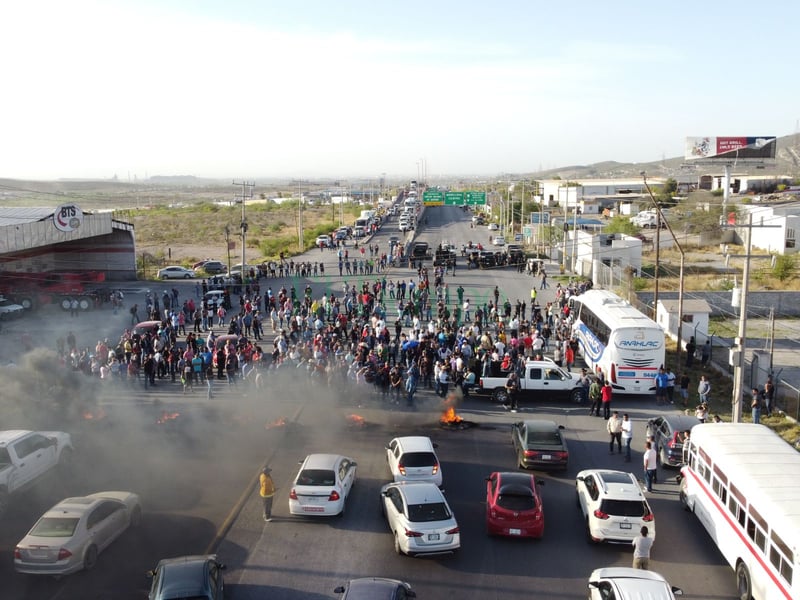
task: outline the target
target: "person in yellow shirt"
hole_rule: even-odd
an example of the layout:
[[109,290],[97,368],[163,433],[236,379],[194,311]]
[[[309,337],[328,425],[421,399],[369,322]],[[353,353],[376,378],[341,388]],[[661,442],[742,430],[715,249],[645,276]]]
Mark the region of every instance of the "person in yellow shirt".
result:
[[260,495],[263,501],[263,515],[264,521],[268,522],[272,520],[271,513],[275,488],[274,483],[270,475],[271,471],[270,467],[264,467],[259,477],[260,489]]

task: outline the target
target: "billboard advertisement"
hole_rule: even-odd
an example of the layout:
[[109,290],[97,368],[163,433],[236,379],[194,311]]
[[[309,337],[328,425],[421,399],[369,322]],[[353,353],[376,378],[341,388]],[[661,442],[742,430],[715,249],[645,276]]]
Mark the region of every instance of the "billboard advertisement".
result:
[[759,137],[686,137],[685,160],[690,161],[703,160],[712,162],[729,160],[756,161],[773,160],[775,156],[777,140],[775,136],[763,136]]

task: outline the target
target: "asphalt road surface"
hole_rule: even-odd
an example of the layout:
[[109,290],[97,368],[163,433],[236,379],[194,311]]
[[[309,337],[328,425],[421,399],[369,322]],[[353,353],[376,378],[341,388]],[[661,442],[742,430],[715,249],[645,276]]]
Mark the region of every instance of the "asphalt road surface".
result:
[[[150,391],[124,388],[84,389],[79,395],[83,401],[66,412],[33,404],[21,406],[3,416],[3,427],[51,428],[69,430],[75,437],[77,475],[69,479],[55,475],[19,499],[0,521],[0,576],[4,582],[2,597],[16,600],[145,599],[149,583],[143,573],[165,557],[216,551],[226,565],[227,596],[236,600],[261,598],[308,599],[333,598],[332,589],[351,578],[373,575],[401,578],[413,584],[420,598],[585,598],[588,573],[601,566],[630,566],[630,547],[588,545],[579,509],[575,506],[574,475],[584,467],[628,468],[639,476],[645,420],[658,412],[653,400],[621,397],[614,407],[629,412],[634,422],[634,460],[629,465],[608,451],[604,420],[589,416],[581,404],[521,402],[522,412],[513,416],[480,396],[460,404],[458,414],[477,426],[452,432],[439,428],[440,401],[433,393],[422,392],[415,411],[384,405],[366,389],[354,391],[311,386],[298,376],[272,381],[268,393],[256,394],[219,384],[210,403],[200,391],[183,396],[175,385],[163,384]],[[12,569],[13,547],[41,513],[63,497],[106,489],[129,489],[141,494],[145,513],[141,530],[128,532],[101,555],[95,570],[58,579],[19,576]],[[446,493],[462,531],[462,550],[451,557],[409,558],[394,554],[391,537],[380,513],[378,490],[389,478],[383,446],[396,435],[426,434],[438,443]],[[548,418],[564,424],[572,456],[567,474],[541,474],[546,524],[542,541],[488,538],[485,533],[485,477],[494,470],[515,470],[515,460],[510,441],[510,423],[523,418]],[[650,502],[656,516],[657,532],[651,567],[682,588],[687,598],[735,599],[734,576],[698,522],[680,508],[673,471],[662,471]],[[312,452],[335,452],[353,457],[358,463],[358,478],[342,518],[306,519],[288,515],[288,493],[300,460]],[[461,260],[455,276],[449,278],[452,303],[459,283],[473,301],[483,303],[496,286],[513,301],[528,298],[534,280],[509,269],[467,271]],[[470,229],[469,214],[453,206],[426,209],[427,222],[415,234],[433,246],[445,239],[458,245],[469,240],[488,243],[487,228]],[[264,463],[270,463],[278,490],[271,523],[263,523],[254,476]],[[66,323],[88,337],[117,337],[128,317],[105,312],[94,315],[92,328]],[[327,281],[311,280],[317,297],[326,285],[341,291],[334,252],[309,251],[308,260],[326,260]],[[387,249],[389,235],[399,235],[392,219],[372,241]],[[408,269],[394,269],[388,278],[408,278],[414,274]],[[184,294],[193,294],[193,284],[174,283]],[[552,289],[540,292],[542,304],[554,295]],[[143,296],[129,294],[128,302],[143,301]],[[364,418],[364,425],[354,424],[351,414]]]

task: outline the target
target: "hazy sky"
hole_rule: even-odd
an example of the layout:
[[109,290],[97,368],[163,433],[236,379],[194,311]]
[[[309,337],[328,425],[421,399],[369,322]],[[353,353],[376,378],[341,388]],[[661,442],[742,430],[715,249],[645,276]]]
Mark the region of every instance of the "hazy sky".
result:
[[423,158],[429,175],[514,173],[607,160],[643,162],[682,154],[686,135],[785,135],[794,133],[800,114],[800,81],[797,77],[799,2],[795,0],[670,2],[572,0],[568,2],[460,0],[456,1],[204,0],[6,1],[0,9],[0,50],[2,57],[0,177],[33,178],[187,175],[226,177],[416,176]]

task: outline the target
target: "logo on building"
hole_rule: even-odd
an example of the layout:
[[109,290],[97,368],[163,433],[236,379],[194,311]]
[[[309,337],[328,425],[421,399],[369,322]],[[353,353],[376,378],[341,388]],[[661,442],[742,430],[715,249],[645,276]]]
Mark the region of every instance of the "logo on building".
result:
[[83,224],[83,213],[81,208],[75,204],[65,204],[56,208],[53,217],[55,227],[62,232],[71,232],[76,230]]

